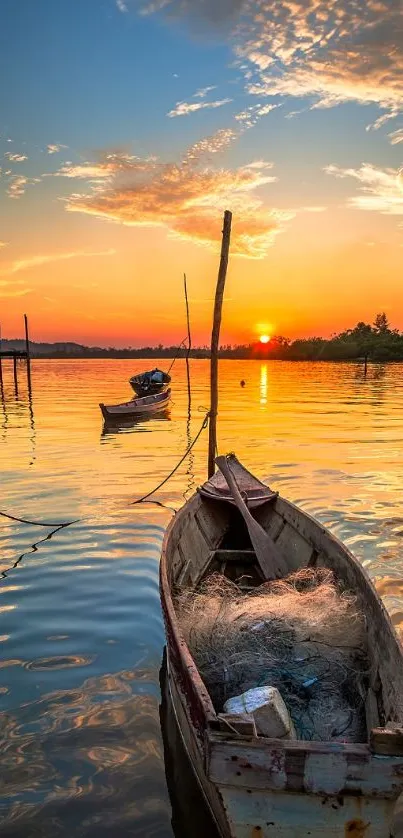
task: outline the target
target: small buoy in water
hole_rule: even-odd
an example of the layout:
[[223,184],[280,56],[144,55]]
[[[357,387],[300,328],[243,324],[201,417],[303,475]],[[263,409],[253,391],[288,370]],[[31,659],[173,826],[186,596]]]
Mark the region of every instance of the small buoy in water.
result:
[[243,387],[244,387],[246,383],[245,380],[241,380],[240,382],[240,386]]

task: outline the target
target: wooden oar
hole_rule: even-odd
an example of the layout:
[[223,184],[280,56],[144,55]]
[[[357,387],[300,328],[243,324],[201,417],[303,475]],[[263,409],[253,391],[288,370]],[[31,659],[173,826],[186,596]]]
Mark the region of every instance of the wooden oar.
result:
[[281,578],[288,574],[288,569],[284,559],[274,542],[252,515],[244,501],[238,487],[236,480],[225,456],[217,456],[215,462],[225,478],[234,500],[245,521],[258,562],[266,579]]

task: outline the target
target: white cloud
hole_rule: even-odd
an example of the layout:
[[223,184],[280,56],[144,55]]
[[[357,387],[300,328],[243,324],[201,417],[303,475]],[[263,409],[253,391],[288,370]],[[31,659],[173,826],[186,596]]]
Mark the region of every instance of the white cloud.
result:
[[393,132],[388,135],[391,144],[394,145],[398,144],[403,142],[403,128],[400,128]]
[[399,111],[397,109],[393,109],[381,115],[375,120],[375,122],[370,124],[366,126],[366,131],[377,130],[381,127],[387,122],[394,119],[399,115]]
[[401,174],[398,170],[389,168],[385,169],[379,169],[370,164],[363,164],[359,169],[349,168],[343,168],[332,165],[326,166],[325,171],[329,174],[339,178],[352,178],[359,182],[361,194],[348,198],[348,205],[361,210],[374,211],[389,215],[403,215],[403,191],[401,181]]
[[108,168],[95,164],[86,163],[80,164],[64,164],[59,170],[55,172],[53,176],[57,176],[69,178],[84,179],[97,179],[110,177]]
[[265,105],[258,104],[246,107],[247,108],[235,115],[235,119],[239,124],[242,131],[253,127],[258,121],[262,117],[268,114],[273,110],[280,106],[277,104],[269,103]]
[[128,8],[124,0],[116,0],[116,5],[120,12],[125,13],[129,12],[128,11]]
[[[8,196],[13,199],[17,199],[21,197],[25,192],[27,185],[34,185],[39,182],[40,182],[41,178],[30,178],[20,175],[15,175],[10,177],[8,186],[7,191]],[[6,172],[6,174],[11,175],[11,172]]]
[[11,162],[23,162],[29,159],[26,155],[15,153],[7,152],[3,155]]
[[186,102],[178,102],[172,110],[167,115],[172,118],[174,117],[183,116],[204,109],[213,109],[221,107],[233,101],[229,98],[224,98],[224,99],[211,102],[205,102],[203,101],[190,103]]
[[50,154],[54,154],[59,152],[63,149],[67,149],[69,147],[67,146],[62,144],[58,144],[54,143],[56,144],[48,144],[47,147],[47,153]]
[[372,103],[390,111],[403,109],[403,18],[401,0],[203,0],[155,0],[147,5],[148,13],[163,11],[173,17],[185,16],[190,20],[207,19],[214,28],[226,26],[245,76],[248,91],[259,96],[286,96],[311,98],[313,107],[327,107],[350,101],[366,104]]
[[202,88],[195,93],[193,98],[205,98],[209,92],[215,90],[217,86],[215,85],[211,85],[213,86],[207,86],[203,88]]

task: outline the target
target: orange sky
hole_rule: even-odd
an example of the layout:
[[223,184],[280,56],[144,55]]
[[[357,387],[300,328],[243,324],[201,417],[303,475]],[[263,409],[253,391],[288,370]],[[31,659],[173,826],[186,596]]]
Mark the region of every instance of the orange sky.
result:
[[[89,344],[128,346],[179,343],[186,333],[182,278],[185,269],[188,277],[193,343],[209,343],[213,301],[219,254],[199,246],[170,239],[163,229],[140,230],[107,225],[105,234],[99,221],[97,235],[73,256],[58,246],[47,263],[28,265],[29,248],[25,265],[10,276],[9,294],[2,304],[3,337],[22,335],[22,313],[29,313],[31,337],[36,340],[72,340]],[[360,319],[372,321],[377,311],[385,310],[394,326],[403,327],[403,293],[401,283],[401,249],[391,234],[390,242],[353,235],[350,241],[334,241],[334,213],[308,214],[280,234],[264,260],[252,260],[232,255],[228,272],[223,316],[222,341],[238,343],[253,341],[260,333],[281,334],[291,338],[316,334],[326,335],[354,324]],[[345,215],[355,215],[351,209]]]
[[[251,342],[263,331],[291,338],[315,335],[328,336],[385,310],[393,326],[403,329],[403,286],[401,280],[403,237],[402,17],[374,0],[354,4],[344,0],[330,0],[326,15],[310,15],[303,0],[278,0],[273,4],[260,3],[261,14],[246,20],[240,31],[222,0],[215,3],[223,15],[219,43],[208,19],[203,22],[203,37],[192,36],[200,4],[167,2],[179,15],[169,26],[159,13],[140,16],[135,2],[107,0],[99,7],[97,39],[93,39],[93,6],[60,0],[49,20],[46,0],[38,0],[29,26],[20,26],[17,7],[3,16],[7,87],[0,131],[0,316],[3,337],[23,336],[23,312],[29,315],[32,339],[119,346],[180,343],[186,332],[182,277],[188,275],[193,344],[209,343],[223,210],[233,210],[233,231],[221,338],[223,342]],[[281,71],[271,74],[272,52]],[[282,15],[272,15],[274,7],[282,7]],[[299,37],[304,31],[306,53]]]

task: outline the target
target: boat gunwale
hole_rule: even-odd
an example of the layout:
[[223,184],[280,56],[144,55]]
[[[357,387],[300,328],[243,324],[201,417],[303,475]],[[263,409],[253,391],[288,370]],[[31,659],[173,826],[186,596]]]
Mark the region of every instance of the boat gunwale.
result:
[[187,673],[193,689],[194,696],[204,717],[204,728],[217,724],[217,715],[206,687],[198,670],[182,632],[172,599],[171,587],[168,580],[167,563],[167,547],[173,530],[188,511],[190,507],[200,500],[200,495],[196,492],[182,508],[172,517],[164,534],[162,546],[159,577],[160,583],[161,601],[166,624],[167,642],[167,650],[168,660],[171,646],[171,640],[170,631],[173,636],[183,669]]
[[[167,405],[171,397],[171,388],[163,392],[135,398],[122,403],[111,405],[107,405],[103,403],[99,405],[104,416],[106,415],[110,418],[119,418],[123,416],[135,415],[139,415],[148,411],[152,412],[152,408],[156,406],[161,408]],[[130,410],[131,406],[134,409]]]
[[[204,717],[204,734],[217,733],[219,729],[219,718],[212,703],[210,696],[198,670],[182,632],[173,602],[171,587],[168,579],[167,556],[168,547],[172,534],[179,521],[187,515],[191,506],[197,507],[197,501],[202,504],[205,500],[197,491],[171,520],[165,532],[162,547],[160,567],[160,583],[161,599],[167,630],[167,649],[169,657],[171,646],[171,634],[175,640],[181,665],[191,684],[192,696],[183,691],[186,701],[195,698]],[[377,610],[397,654],[403,661],[403,650],[390,617],[366,569],[343,542],[326,527],[310,514],[279,494],[271,505],[275,512],[278,505],[304,519],[333,545],[346,559],[354,569],[357,575],[363,582],[363,597],[372,600],[371,605]],[[306,750],[307,744],[321,746],[320,751],[327,753],[336,753],[354,754],[358,757],[365,755],[378,757],[374,755],[368,742],[350,743],[314,740],[295,740],[292,744],[292,751]],[[265,742],[274,745],[279,743],[287,748],[290,743],[285,746],[282,740],[260,738],[255,747],[264,747]],[[247,742],[252,738],[235,734],[226,736],[232,741],[242,740]],[[315,544],[306,535],[301,536],[315,549]],[[203,740],[203,749],[205,754],[207,741]],[[176,676],[181,675],[173,664]],[[227,505],[224,500],[216,503]],[[339,577],[343,579],[342,572]]]

